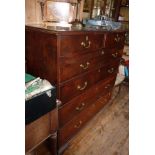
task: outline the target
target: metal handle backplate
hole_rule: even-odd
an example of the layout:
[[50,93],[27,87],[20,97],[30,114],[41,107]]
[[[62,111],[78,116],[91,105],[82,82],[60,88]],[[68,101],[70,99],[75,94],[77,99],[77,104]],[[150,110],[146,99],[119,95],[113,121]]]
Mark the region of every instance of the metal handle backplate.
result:
[[84,70],[88,69],[88,68],[90,64],[88,61],[84,66],[84,64],[80,64],[80,67],[84,69]]
[[109,70],[108,68],[108,73],[113,73],[114,72],[114,68],[110,68]]
[[84,82],[84,86],[82,86],[78,85],[77,88],[79,90],[84,90],[87,86],[88,83],[86,82],[88,81]]
[[87,35],[85,39],[87,40],[84,42],[85,41],[81,42],[81,46],[83,46],[85,48],[89,48],[91,43],[91,40],[90,42]]
[[121,37],[117,34],[115,38],[114,37],[115,42],[119,42],[121,39]]
[[82,103],[80,106],[76,107],[77,112],[78,111],[82,111],[85,106],[85,103]]
[[82,123],[81,119],[78,123],[79,124],[74,125],[74,128],[80,128],[80,127]]
[[116,53],[113,53],[112,55],[115,59],[118,55],[117,51]]
[[105,87],[105,89],[107,89],[112,85],[109,84],[108,83]]

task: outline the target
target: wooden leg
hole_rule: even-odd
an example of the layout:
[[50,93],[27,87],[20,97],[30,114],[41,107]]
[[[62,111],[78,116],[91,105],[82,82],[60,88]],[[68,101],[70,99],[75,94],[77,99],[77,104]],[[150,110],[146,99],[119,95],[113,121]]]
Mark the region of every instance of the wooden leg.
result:
[[57,155],[58,154],[57,151],[57,132],[56,132],[52,134],[50,138],[50,148],[52,155]]
[[60,148],[59,147],[58,154],[59,155],[63,155],[63,153],[69,146],[69,144],[67,143],[65,144]]

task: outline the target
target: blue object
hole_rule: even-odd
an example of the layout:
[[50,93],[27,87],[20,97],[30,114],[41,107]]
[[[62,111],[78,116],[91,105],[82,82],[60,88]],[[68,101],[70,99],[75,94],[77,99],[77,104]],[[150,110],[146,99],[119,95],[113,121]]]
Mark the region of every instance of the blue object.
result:
[[128,69],[125,65],[124,68],[125,76],[128,77],[129,76]]
[[121,22],[115,22],[110,20],[106,20],[94,19],[84,19],[83,22],[84,25],[86,25],[86,27],[89,26],[96,27],[94,26],[105,27],[109,30],[111,29],[114,30],[120,29],[122,25]]

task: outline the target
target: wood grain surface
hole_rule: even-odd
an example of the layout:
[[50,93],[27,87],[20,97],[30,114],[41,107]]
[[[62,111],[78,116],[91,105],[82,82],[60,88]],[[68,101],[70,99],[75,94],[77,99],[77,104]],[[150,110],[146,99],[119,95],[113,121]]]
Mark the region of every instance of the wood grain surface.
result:
[[[128,129],[129,125],[129,120],[128,122],[129,116],[129,109],[128,105],[129,101],[128,87],[124,86],[122,86],[119,95],[118,92],[118,87],[115,87],[112,95],[112,99],[110,101],[105,107],[105,108],[98,113],[74,138],[70,141],[69,146],[63,154],[64,155],[129,155],[129,137],[128,139],[129,133]],[[35,151],[30,154],[26,154],[29,155],[52,155],[52,153],[50,153],[49,144],[46,142],[38,147]]]
[[102,110],[84,127],[76,136],[70,143],[68,148],[64,153],[63,155],[128,155],[129,153],[128,149],[129,140],[128,136],[129,136],[128,130],[129,125],[128,118],[129,120],[128,112],[129,114],[128,103],[129,103],[128,96],[128,88],[123,86],[120,92],[114,100],[114,96],[118,93],[118,87],[117,89],[116,87],[112,98],[108,105]]

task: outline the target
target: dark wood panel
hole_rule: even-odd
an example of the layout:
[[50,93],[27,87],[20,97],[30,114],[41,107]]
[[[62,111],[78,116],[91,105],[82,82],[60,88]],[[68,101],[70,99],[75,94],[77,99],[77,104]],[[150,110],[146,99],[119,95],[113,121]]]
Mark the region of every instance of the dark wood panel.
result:
[[118,69],[118,62],[115,63],[111,64],[102,67],[95,70],[93,70],[85,74],[83,74],[61,85],[59,89],[60,91],[60,98],[59,98],[62,102],[63,105],[65,103],[77,96],[83,93],[99,81],[106,78],[107,77],[111,75],[116,73]]
[[25,52],[26,56],[27,72],[30,73],[35,76],[40,76],[38,77],[44,78],[48,80],[53,84],[55,85],[57,81],[57,41],[55,36],[53,35],[48,35],[48,34],[36,31],[26,30],[26,50]]
[[73,57],[74,56],[68,57],[61,57],[60,60],[60,83],[70,79],[73,77],[85,72],[89,71],[93,69],[98,68],[102,66],[107,64],[107,63],[116,61],[120,59],[123,51],[122,49],[109,49],[103,48],[101,49],[96,51],[91,51],[88,53],[83,54],[79,56]]
[[106,93],[110,91],[112,88],[114,84],[115,80],[115,76],[112,77],[107,79],[99,82],[97,84],[92,87],[87,91],[79,96],[75,97],[75,98],[59,108],[59,127],[61,127],[63,126],[74,117],[89,106],[91,104],[101,96]]
[[112,94],[112,99],[84,128],[82,128],[82,131],[75,136],[68,144],[69,146],[65,152],[64,151],[63,155],[73,155],[71,154],[78,155],[129,155],[129,123],[129,96],[128,87],[123,85],[122,84],[121,89],[121,90],[118,95],[118,87],[115,87]]
[[61,56],[71,56],[75,55],[74,56],[79,54],[80,55],[86,52],[89,52],[89,50],[96,50],[102,48],[104,44],[103,45],[104,38],[104,34],[87,34],[83,33],[82,35],[66,36],[61,36],[60,45]]
[[105,42],[103,43],[105,43],[104,47],[107,48],[112,48],[123,49],[124,45],[125,37],[125,32],[113,32],[111,33],[107,33],[105,36]]
[[110,54],[110,51],[106,49],[101,49],[99,50],[91,51],[88,53],[82,54],[78,56],[74,57],[73,56],[69,57],[62,57],[60,60],[60,82],[62,82],[80,74],[91,70],[99,67],[102,66],[108,62],[108,54]]
[[98,101],[98,100],[93,104],[87,108],[78,115],[78,117],[73,118],[70,122],[66,124],[63,128],[58,131],[58,141],[59,147],[60,147],[76,134],[86,123],[87,122],[100,110],[103,108],[103,107],[107,102],[109,100],[110,94],[108,93],[105,97],[103,102]]

